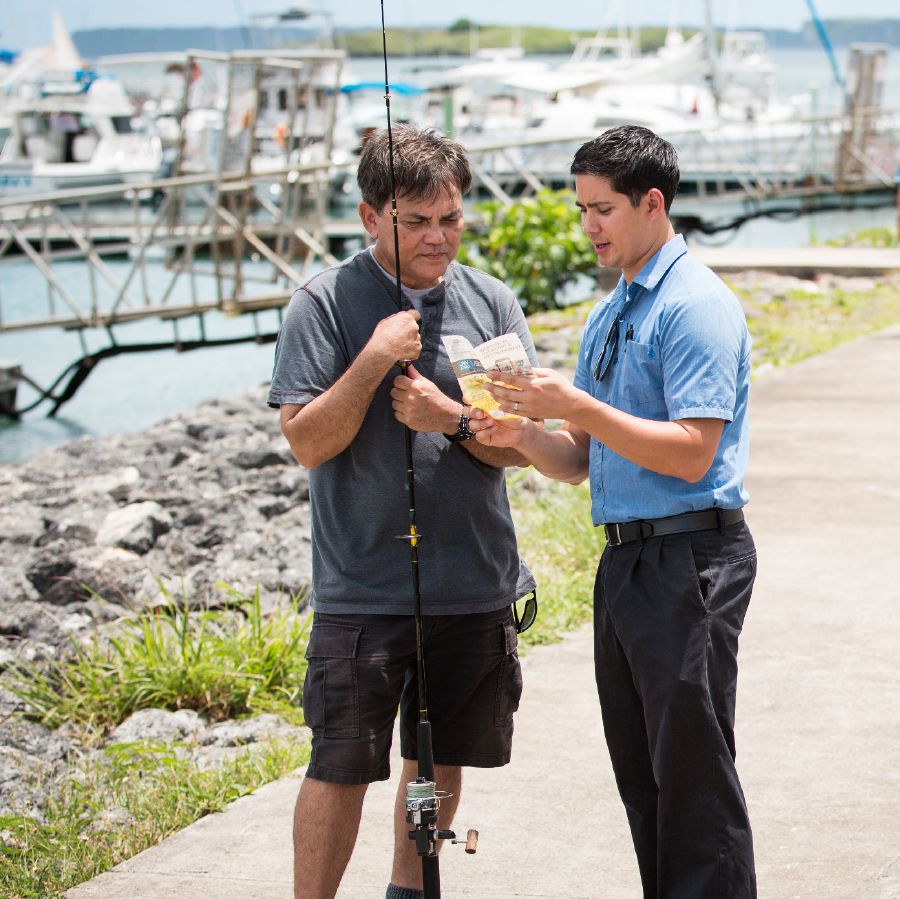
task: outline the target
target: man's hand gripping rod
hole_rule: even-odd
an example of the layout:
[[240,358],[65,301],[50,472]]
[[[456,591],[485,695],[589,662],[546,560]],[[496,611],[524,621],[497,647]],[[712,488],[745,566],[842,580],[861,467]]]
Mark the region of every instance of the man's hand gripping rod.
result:
[[[419,715],[417,735],[418,778],[407,786],[407,820],[413,827],[408,836],[415,841],[416,851],[422,861],[424,899],[440,899],[440,881],[437,848],[438,840],[449,839],[453,843],[459,843],[453,830],[438,830],[437,822],[441,798],[448,798],[451,794],[436,789],[430,724],[427,711],[420,589],[417,546],[422,536],[417,532],[414,491],[415,486],[411,429],[405,427],[405,441],[409,503],[409,532],[398,538],[410,542],[414,597]],[[402,307],[402,291],[395,179],[393,161],[393,148],[384,4],[381,0],[381,11],[387,123],[389,170],[391,189],[391,212],[393,227],[397,298],[398,306]],[[466,853],[472,854],[476,852],[478,832],[470,829],[465,840]],[[398,364],[405,376],[410,360],[401,360]]]

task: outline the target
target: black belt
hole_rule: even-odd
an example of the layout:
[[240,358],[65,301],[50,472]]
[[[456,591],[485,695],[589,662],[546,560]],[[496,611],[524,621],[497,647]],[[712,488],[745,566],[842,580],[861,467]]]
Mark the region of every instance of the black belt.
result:
[[697,531],[727,527],[744,519],[743,509],[715,509],[715,508],[668,517],[649,520],[642,520],[616,524],[608,524],[604,526],[608,546],[614,547],[641,539]]

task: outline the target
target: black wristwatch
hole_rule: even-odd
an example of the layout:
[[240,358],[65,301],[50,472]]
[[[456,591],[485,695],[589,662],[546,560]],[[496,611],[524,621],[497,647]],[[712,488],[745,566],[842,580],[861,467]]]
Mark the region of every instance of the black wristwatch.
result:
[[455,433],[445,433],[444,435],[449,442],[458,442],[467,440],[472,438],[476,435],[469,427],[469,417],[463,413],[460,415],[457,429]]

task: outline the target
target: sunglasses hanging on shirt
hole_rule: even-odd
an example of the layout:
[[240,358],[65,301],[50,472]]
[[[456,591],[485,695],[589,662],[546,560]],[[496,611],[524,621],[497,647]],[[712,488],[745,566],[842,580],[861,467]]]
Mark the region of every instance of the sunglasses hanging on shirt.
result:
[[614,319],[606,335],[601,352],[594,371],[594,379],[601,382],[605,377],[609,370],[610,366],[615,360],[617,356],[617,348],[621,318],[621,314],[617,314]]

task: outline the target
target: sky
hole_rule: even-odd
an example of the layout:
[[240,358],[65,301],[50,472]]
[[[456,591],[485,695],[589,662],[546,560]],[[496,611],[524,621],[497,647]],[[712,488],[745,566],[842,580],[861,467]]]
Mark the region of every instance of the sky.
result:
[[[0,0],[0,47],[17,50],[51,42],[51,11],[57,7],[71,32],[91,28],[126,26],[169,27],[207,25],[226,27],[275,21],[271,16],[296,5],[328,11],[335,25],[345,27],[379,26],[380,0],[312,0],[308,3],[270,0],[80,0]],[[535,0],[455,0],[447,4],[415,3],[410,0],[384,0],[387,28],[433,25],[445,26],[462,17],[481,23],[520,25],[546,25],[584,29],[616,27],[622,20],[627,25],[668,24],[672,17],[677,24],[698,25],[703,21],[703,0],[613,0],[607,3],[578,0],[556,0],[553,5]],[[710,0],[715,22],[722,27],[766,27],[796,30],[810,17],[806,0]],[[821,18],[861,18],[898,17],[898,0],[813,0]]]

